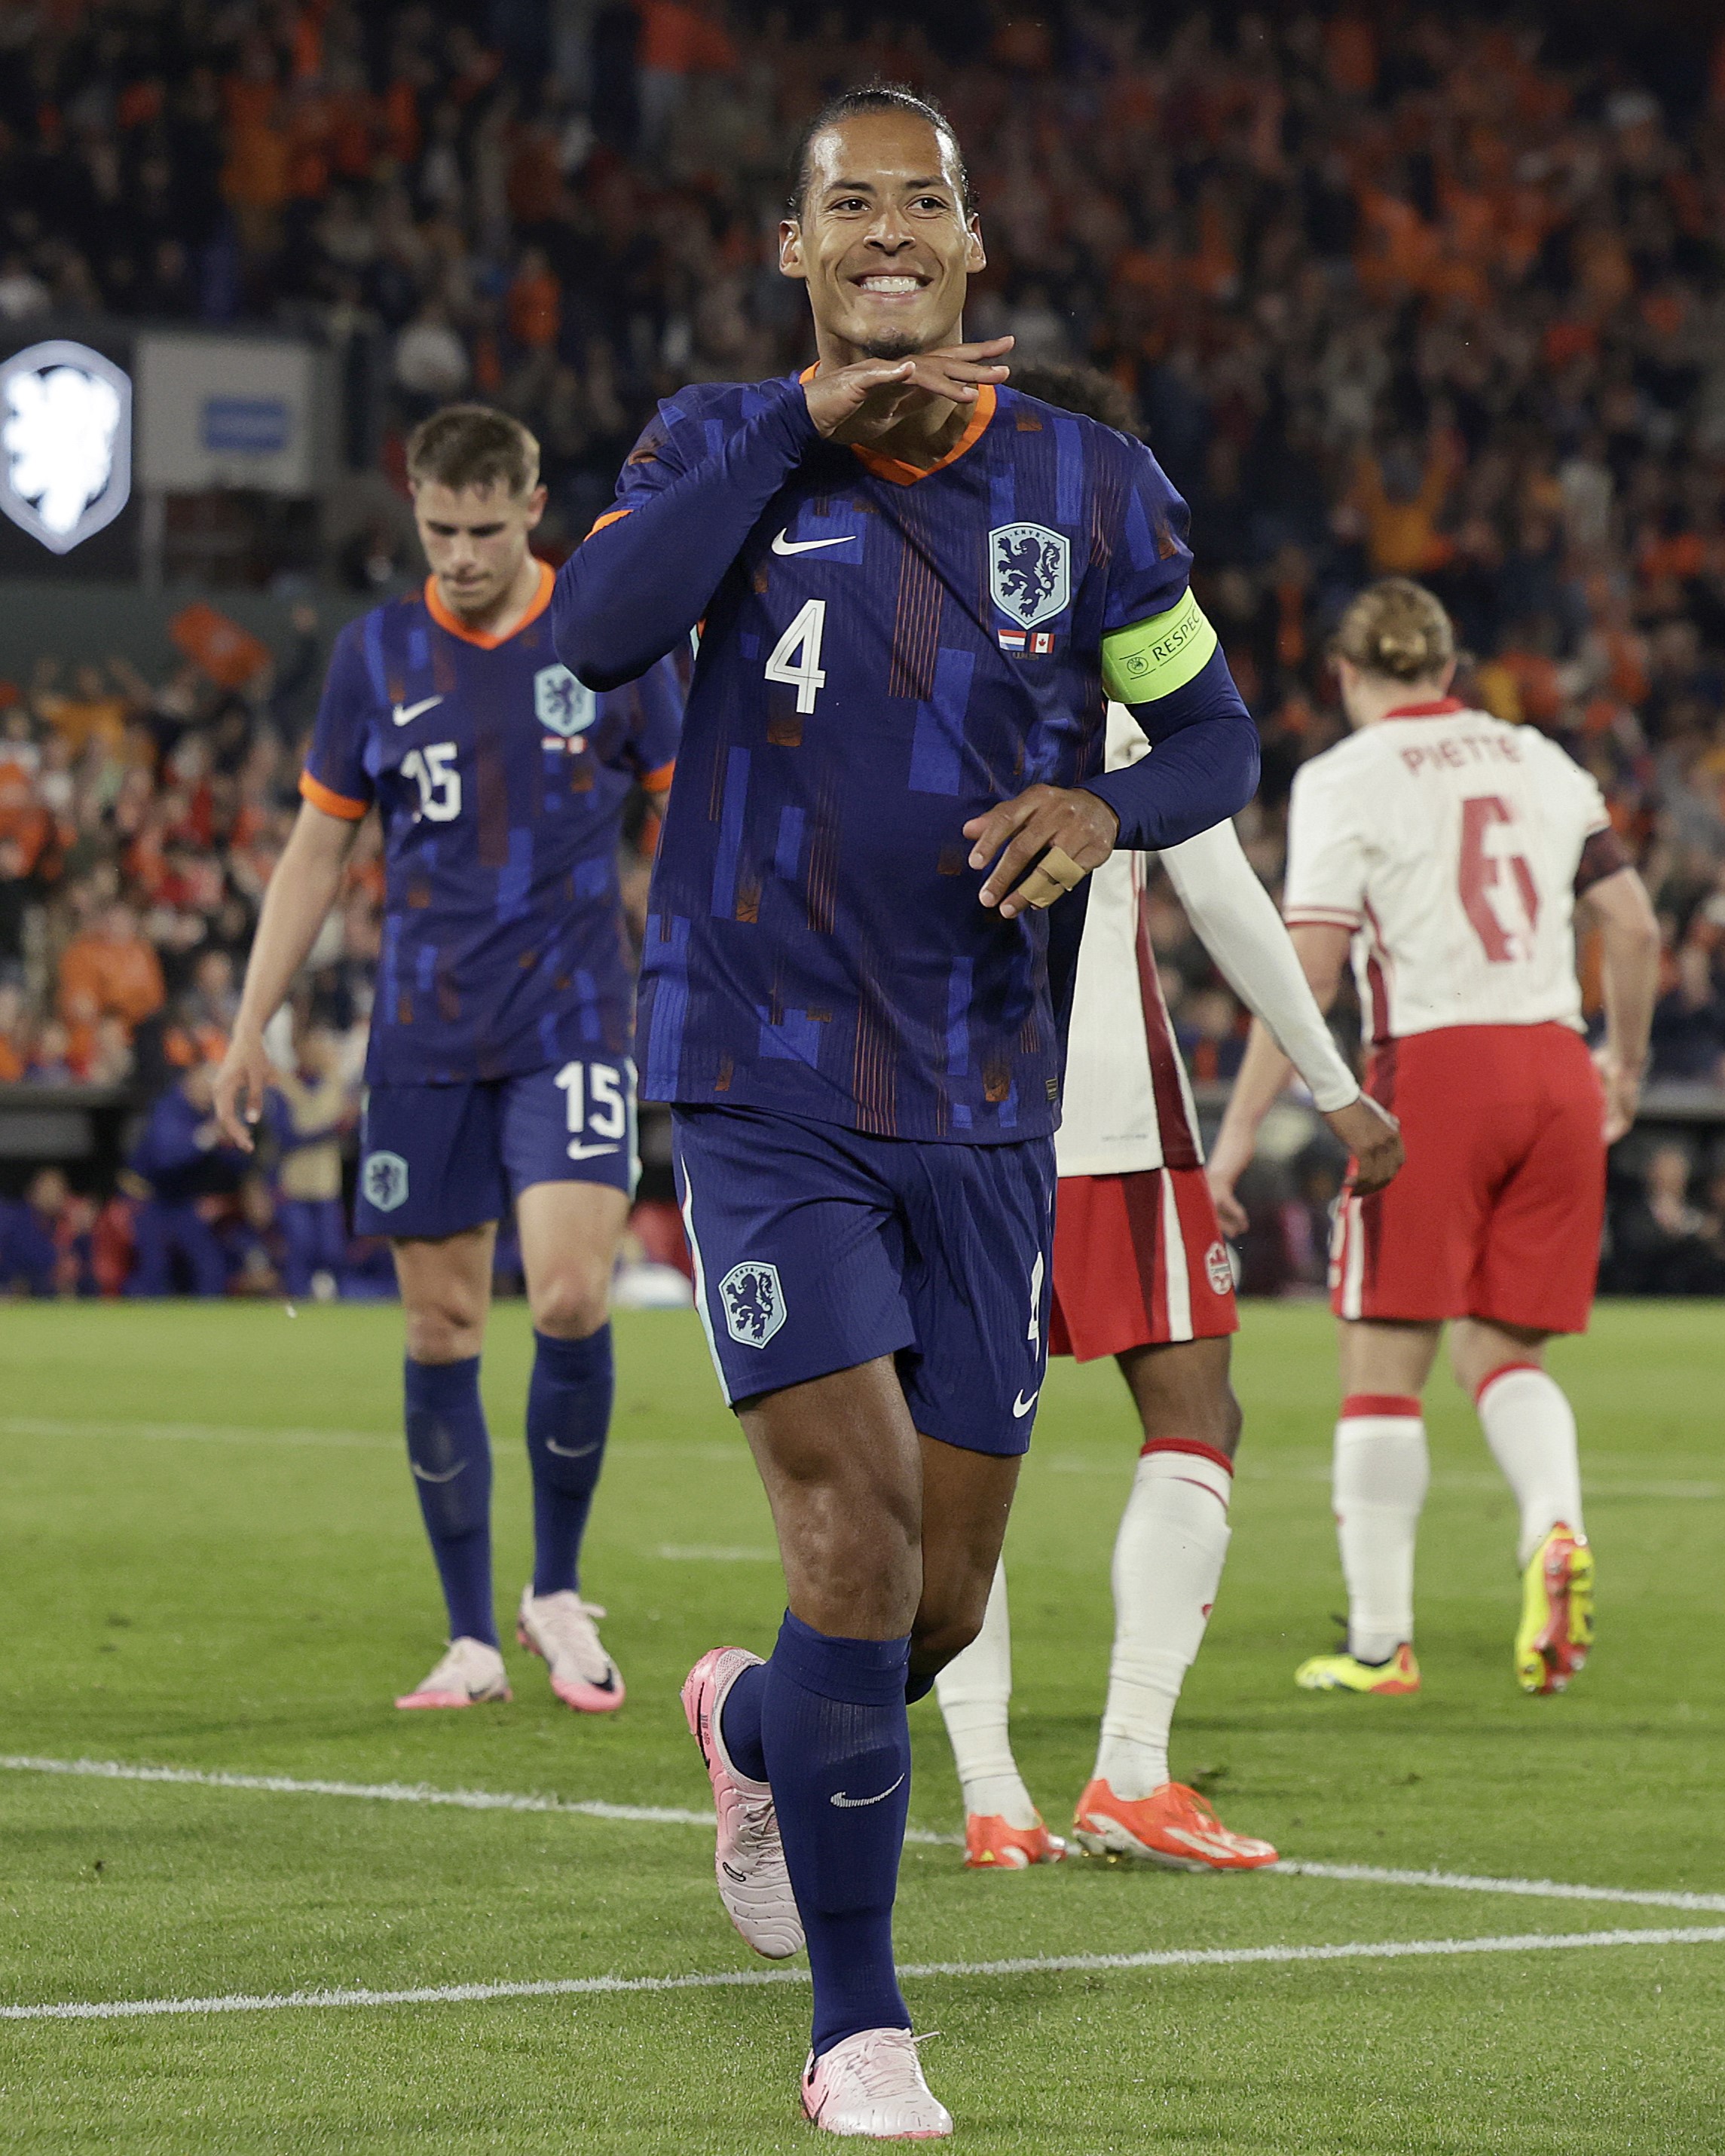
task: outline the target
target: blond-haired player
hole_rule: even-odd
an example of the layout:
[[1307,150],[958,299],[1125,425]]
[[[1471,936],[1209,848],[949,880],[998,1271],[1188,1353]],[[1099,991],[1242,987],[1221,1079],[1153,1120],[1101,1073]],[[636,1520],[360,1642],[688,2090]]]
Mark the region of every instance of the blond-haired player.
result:
[[[1634,1118],[1654,996],[1659,933],[1644,887],[1615,837],[1598,785],[1553,742],[1467,707],[1448,693],[1456,665],[1452,628],[1439,602],[1420,585],[1390,578],[1361,593],[1342,619],[1333,655],[1352,736],[1301,767],[1292,791],[1285,914],[1318,1001],[1328,1005],[1351,950],[1370,1051],[1368,1091],[1402,1122],[1409,1166],[1387,1191],[1347,1197],[1338,1211],[1332,1258],[1332,1306],[1341,1322],[1342,1414],[1336,1429],[1332,1491],[1350,1610],[1345,1650],[1303,1663],[1296,1680],[1306,1689],[1408,1693],[1420,1683],[1412,1645],[1414,1535],[1429,1476],[1420,1397],[1448,1321],[1453,1365],[1519,1504],[1523,1595],[1513,1666],[1524,1691],[1561,1691],[1584,1664],[1593,1637],[1594,1558],[1584,1530],[1574,1415],[1543,1361],[1549,1337],[1585,1330],[1594,1291],[1604,1209],[1605,1148]],[[1245,1224],[1233,1188],[1287,1067],[1276,1044],[1256,1026],[1211,1160],[1210,1178],[1224,1225]],[[1596,1059],[1585,1047],[1574,943],[1577,917],[1600,932],[1606,1033]]]

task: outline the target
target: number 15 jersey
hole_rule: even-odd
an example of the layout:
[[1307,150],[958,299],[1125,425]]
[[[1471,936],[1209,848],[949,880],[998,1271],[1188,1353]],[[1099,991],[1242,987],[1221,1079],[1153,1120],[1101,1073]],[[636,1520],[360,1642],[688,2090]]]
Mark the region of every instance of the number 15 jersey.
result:
[[[1168,616],[1144,670],[1188,678],[1214,649],[1214,634],[1189,598],[1186,507],[1142,444],[1009,389],[986,388],[954,449],[927,470],[864,449],[814,442],[761,516],[709,604],[651,899],[643,965],[639,1048],[645,1098],[771,1109],[887,1137],[989,1144],[1045,1137],[1057,1123],[1062,1055],[1048,986],[1046,916],[1032,911],[1009,921],[981,906],[963,824],[1038,782],[1070,788],[1104,768],[1103,636]],[[708,459],[781,386],[707,384],[666,400],[624,470],[614,516],[624,516]]]
[[558,663],[549,638],[552,572],[542,563],[540,589],[523,620],[503,639],[467,629],[439,603],[434,582],[351,623],[337,637],[300,789],[324,813],[357,821],[376,802],[383,825],[387,891],[366,1075],[372,1084],[404,1085],[499,1080],[573,1058],[629,1055],[634,998],[616,859],[623,807],[635,781],[663,788],[676,752],[681,696],[673,660],[663,660],[640,680],[597,696]]
[[1625,865],[1597,783],[1558,747],[1529,726],[1511,726],[1448,697],[1404,705],[1301,766],[1292,786],[1284,911],[1289,924],[1326,924],[1349,930],[1367,1038],[1375,1043],[1455,1026],[1582,1024],[1573,935],[1574,896],[1589,882]]

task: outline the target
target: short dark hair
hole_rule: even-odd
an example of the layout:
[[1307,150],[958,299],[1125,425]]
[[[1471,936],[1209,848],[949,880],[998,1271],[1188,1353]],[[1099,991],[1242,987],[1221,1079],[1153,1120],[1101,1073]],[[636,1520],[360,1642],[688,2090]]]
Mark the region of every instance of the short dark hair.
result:
[[955,129],[941,106],[906,85],[875,81],[845,90],[829,100],[810,121],[798,142],[790,168],[788,208],[792,218],[800,218],[810,182],[809,162],[812,143],[824,132],[850,118],[872,113],[901,113],[926,121],[949,146],[957,171],[961,209],[968,215],[973,207],[969,177]]
[[1144,424],[1131,395],[1116,378],[1094,367],[1074,363],[1034,362],[1011,366],[1010,386],[1014,391],[1091,418],[1120,433],[1142,440],[1145,436]]
[[536,439],[521,422],[499,409],[475,403],[457,403],[443,408],[419,424],[409,436],[406,449],[407,476],[413,484],[436,483],[456,490],[488,488],[501,482],[512,496],[526,495],[538,483],[541,450]]

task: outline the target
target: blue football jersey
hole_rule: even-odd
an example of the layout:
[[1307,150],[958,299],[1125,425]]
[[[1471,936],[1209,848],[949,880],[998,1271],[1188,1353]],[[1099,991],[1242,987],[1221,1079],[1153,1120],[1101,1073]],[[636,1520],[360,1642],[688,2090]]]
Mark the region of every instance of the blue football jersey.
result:
[[[815,442],[760,516],[707,608],[650,902],[639,1010],[644,1096],[682,1102],[747,1103],[890,1137],[988,1143],[1041,1137],[1056,1127],[1062,1054],[1049,990],[1046,915],[983,909],[963,825],[1036,782],[1071,788],[1104,768],[1103,635],[1172,614],[1173,637],[1214,634],[1188,602],[1187,508],[1142,444],[1004,388],[983,391],[963,437],[939,465],[923,471],[875,452]],[[624,469],[613,516],[624,515],[711,457],[780,385],[692,386],[662,404]]]
[[434,584],[349,624],[336,639],[300,790],[325,812],[357,819],[375,801],[382,819],[386,859],[385,916],[366,1071],[375,1084],[444,1083],[503,1077],[575,1056],[632,1053],[633,970],[621,906],[617,860],[621,811],[635,782],[663,787],[677,751],[682,694],[673,659],[621,690],[596,696],[557,661],[550,641],[550,568],[523,623],[503,640],[465,629],[439,602]]

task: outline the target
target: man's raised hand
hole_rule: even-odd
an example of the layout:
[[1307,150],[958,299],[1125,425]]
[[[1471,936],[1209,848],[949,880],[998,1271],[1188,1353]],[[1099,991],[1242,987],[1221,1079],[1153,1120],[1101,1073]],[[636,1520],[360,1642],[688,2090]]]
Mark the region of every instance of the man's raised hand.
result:
[[1009,370],[1000,362],[1013,346],[1013,337],[1006,336],[909,356],[901,360],[867,358],[828,375],[816,375],[803,385],[811,418],[820,434],[841,444],[869,443],[893,429],[916,404],[939,399],[963,406],[973,403],[981,388],[1005,380]]
[[1086,791],[1039,784],[963,825],[963,835],[973,841],[968,865],[974,870],[993,865],[978,895],[983,906],[999,908],[1003,919],[1010,919],[1028,908],[1046,908],[1106,860],[1113,850],[1120,822],[1116,812],[1098,797]]

